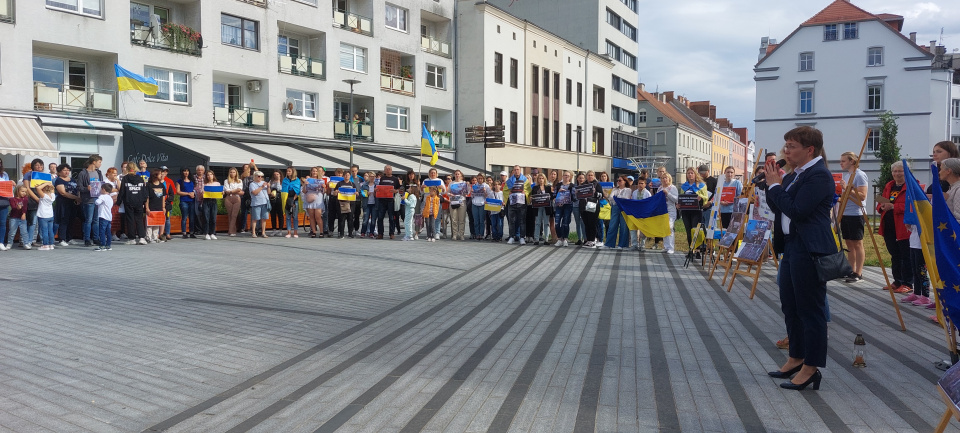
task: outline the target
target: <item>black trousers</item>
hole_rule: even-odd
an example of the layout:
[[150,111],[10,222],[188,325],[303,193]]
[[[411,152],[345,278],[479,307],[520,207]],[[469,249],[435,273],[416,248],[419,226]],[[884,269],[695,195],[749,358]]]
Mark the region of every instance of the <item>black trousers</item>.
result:
[[895,230],[885,230],[884,238],[888,251],[891,256],[891,268],[894,280],[894,286],[904,285],[911,286],[913,282],[913,268],[909,244],[909,239],[900,241],[896,240]]
[[136,209],[132,210],[126,207],[124,216],[126,221],[127,235],[128,239],[144,238],[146,237],[145,218],[145,214],[143,209]]
[[580,207],[580,214],[584,224],[586,237],[585,238],[585,242],[594,242],[597,238],[597,225],[599,208],[593,212],[586,211],[585,207]]
[[241,199],[241,204],[237,219],[236,227],[238,232],[246,231],[248,217],[251,206],[251,203],[249,197],[249,192],[245,192]]
[[271,207],[270,214],[273,230],[283,230],[285,226],[285,219],[282,207],[282,200],[271,200]]
[[528,238],[536,238],[536,234],[534,232],[536,220],[538,214],[537,209],[533,209],[531,206],[527,205],[526,213],[524,218],[525,230],[525,236]]
[[361,222],[361,211],[363,207],[361,200],[355,200],[352,204],[353,223],[353,227],[351,231],[359,229]]
[[790,344],[789,357],[803,359],[805,365],[825,367],[827,352],[826,284],[820,282],[816,272],[810,272],[815,266],[811,255],[803,245],[798,236],[788,235],[785,239],[784,255],[781,261],[779,281],[781,307]]
[[691,234],[696,225],[702,223],[702,213],[698,210],[681,210],[680,212],[683,223],[684,224],[687,237],[688,245],[688,249],[692,244],[692,238]]
[[[378,214],[376,219],[377,231],[378,235],[387,237],[392,236],[397,228],[396,225],[396,213],[394,210],[394,201],[392,198],[388,199],[381,199],[377,198],[377,204]],[[385,215],[389,218],[389,233],[384,231],[384,226],[383,219]]]
[[352,235],[355,227],[354,222],[354,217],[352,208],[350,212],[340,212],[339,219],[339,234],[341,237],[344,236],[344,229],[347,228],[347,235]]

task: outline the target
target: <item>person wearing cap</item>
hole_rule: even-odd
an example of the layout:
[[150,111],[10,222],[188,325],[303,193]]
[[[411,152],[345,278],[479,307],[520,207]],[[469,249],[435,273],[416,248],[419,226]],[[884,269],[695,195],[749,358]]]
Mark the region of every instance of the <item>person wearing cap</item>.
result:
[[249,192],[250,200],[251,228],[253,238],[258,237],[258,231],[260,237],[267,237],[265,232],[266,222],[269,217],[270,212],[267,207],[269,199],[270,184],[263,179],[264,174],[260,171],[254,171],[252,177],[253,179],[247,187]]

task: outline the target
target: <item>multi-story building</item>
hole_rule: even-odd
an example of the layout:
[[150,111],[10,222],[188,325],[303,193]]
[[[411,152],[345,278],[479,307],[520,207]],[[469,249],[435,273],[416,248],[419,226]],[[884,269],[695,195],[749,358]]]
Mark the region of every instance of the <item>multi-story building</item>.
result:
[[604,0],[590,1],[568,0],[488,0],[484,2],[492,4],[509,14],[531,23],[567,41],[574,47],[589,51],[591,57],[601,53],[612,59],[612,65],[604,83],[591,78],[597,85],[583,89],[589,95],[595,95],[596,106],[591,107],[596,111],[607,115],[609,127],[600,125],[589,133],[589,143],[597,143],[598,153],[610,156],[613,168],[624,171],[634,169],[629,166],[627,158],[641,149],[642,142],[637,135],[638,114],[635,110],[636,105],[638,36],[635,25],[638,21],[637,0]]
[[711,124],[712,128],[712,144],[710,172],[712,176],[720,176],[726,167],[730,166],[734,167],[736,177],[745,173],[746,149],[746,128],[734,128],[729,119],[716,117],[717,108],[708,101],[695,101],[687,104],[691,110]]
[[[124,159],[147,159],[151,166],[208,163],[215,166],[236,165],[254,158],[261,167],[280,167],[284,165],[338,167],[354,161],[364,170],[378,169],[388,162],[402,169],[417,166],[422,123],[434,132],[438,145],[453,157],[455,89],[453,85],[453,0],[418,1],[340,0],[325,3],[314,0],[189,0],[175,1],[153,0],[109,1],[101,0],[1,0],[9,23],[0,22],[0,77],[0,110],[4,116],[37,117],[60,159],[74,165],[91,153],[102,154],[108,167]],[[114,64],[157,81],[160,91],[152,97],[136,91],[117,92]],[[467,168],[446,157],[440,165],[444,169]],[[6,167],[16,167],[15,161],[4,155]],[[351,152],[347,143],[353,140],[356,152]]]
[[458,13],[457,81],[460,92],[457,110],[458,124],[463,126],[504,125],[504,147],[487,149],[481,144],[458,142],[458,160],[495,171],[517,164],[526,167],[611,171],[613,156],[624,158],[641,154],[644,146],[638,136],[618,130],[620,125],[610,119],[609,86],[615,62],[606,57],[582,48],[528,21],[521,19],[490,3],[461,1]]
[[638,85],[638,111],[641,121],[638,125],[639,135],[648,140],[649,155],[654,156],[674,156],[667,164],[667,169],[681,183],[685,180],[684,173],[686,168],[709,164],[712,158],[713,125],[689,108],[690,101],[683,97],[675,97],[673,91],[661,92],[651,94],[645,91],[643,83]]
[[756,95],[756,139],[758,148],[780,149],[784,132],[800,125],[814,126],[824,133],[827,156],[832,169],[839,170],[839,156],[846,151],[858,152],[866,139],[867,145],[861,167],[873,179],[878,174],[879,162],[875,155],[880,143],[879,113],[890,111],[897,117],[899,143],[902,147],[901,155],[913,160],[913,168],[919,179],[929,179],[928,164],[933,143],[951,138],[950,112],[952,87],[952,70],[942,61],[945,50],[932,41],[929,46],[917,45],[914,32],[909,37],[902,34],[904,19],[900,15],[870,13],[845,0],[837,0],[804,22],[780,43],[763,37],[759,61],[755,67]]

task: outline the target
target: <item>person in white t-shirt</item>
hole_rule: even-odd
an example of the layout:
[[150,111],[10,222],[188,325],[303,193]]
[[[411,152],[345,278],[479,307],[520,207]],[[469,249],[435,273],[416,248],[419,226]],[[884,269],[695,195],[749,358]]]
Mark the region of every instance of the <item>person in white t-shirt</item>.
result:
[[850,197],[846,203],[840,223],[841,232],[848,251],[848,260],[853,270],[851,274],[844,280],[848,283],[853,283],[861,281],[865,258],[865,251],[863,243],[864,235],[864,209],[862,205],[867,197],[868,187],[868,176],[858,168],[858,156],[852,152],[846,152],[841,155],[840,163],[842,168],[845,172],[843,176],[844,185],[853,184]]
[[114,203],[113,194],[114,187],[109,183],[103,183],[101,187],[100,195],[95,201],[98,216],[99,226],[98,224],[99,245],[94,251],[111,251],[112,237],[111,238],[112,228],[112,220],[113,216],[112,212]]
[[39,200],[37,212],[37,216],[42,244],[38,251],[54,250],[54,231],[53,227],[54,219],[53,204],[55,197],[54,187],[52,183],[47,183],[42,186],[37,188],[37,193]]

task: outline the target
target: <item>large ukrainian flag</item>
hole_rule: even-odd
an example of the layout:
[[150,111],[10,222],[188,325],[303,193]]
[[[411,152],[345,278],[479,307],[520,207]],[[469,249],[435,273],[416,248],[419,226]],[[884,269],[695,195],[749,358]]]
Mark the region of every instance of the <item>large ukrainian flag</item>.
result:
[[438,162],[439,153],[433,140],[431,135],[427,129],[425,124],[420,124],[422,125],[421,148],[421,154],[426,155],[431,157],[430,165],[434,165]]
[[118,91],[137,90],[142,92],[147,95],[156,95],[158,91],[158,85],[155,79],[151,78],[147,78],[123,68],[115,63],[115,69],[118,86]]
[[618,197],[614,197],[621,211],[629,229],[634,230],[640,230],[646,237],[666,237],[670,235],[669,218],[667,205],[665,195],[662,191],[649,198],[641,200],[623,199]]

